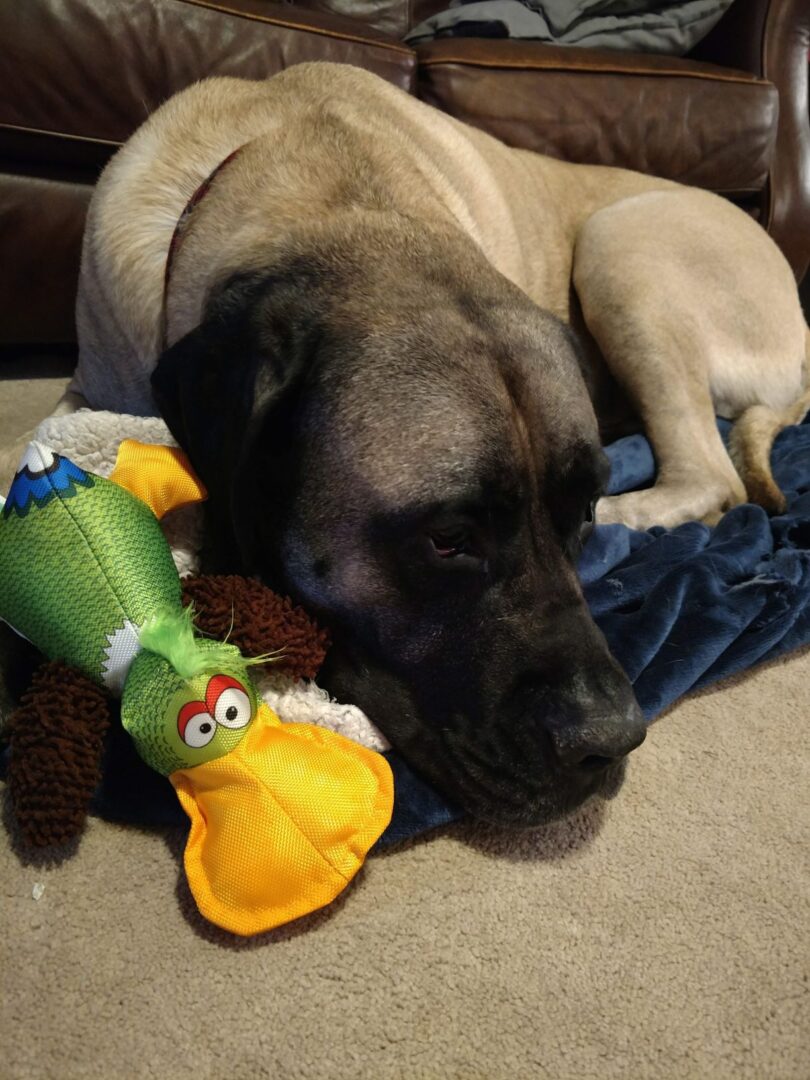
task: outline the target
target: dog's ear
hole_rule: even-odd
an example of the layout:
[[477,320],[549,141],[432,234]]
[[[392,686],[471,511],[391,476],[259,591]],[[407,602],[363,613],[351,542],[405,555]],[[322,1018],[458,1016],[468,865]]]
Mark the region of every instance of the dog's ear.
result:
[[209,301],[203,322],[163,353],[152,376],[153,395],[164,419],[208,490],[215,568],[248,573],[249,538],[240,534],[236,524],[247,519],[239,500],[273,499],[268,484],[262,483],[259,491],[253,482],[259,466],[265,478],[287,475],[286,457],[302,385],[316,357],[323,312],[318,293],[304,275],[266,273],[234,276]]

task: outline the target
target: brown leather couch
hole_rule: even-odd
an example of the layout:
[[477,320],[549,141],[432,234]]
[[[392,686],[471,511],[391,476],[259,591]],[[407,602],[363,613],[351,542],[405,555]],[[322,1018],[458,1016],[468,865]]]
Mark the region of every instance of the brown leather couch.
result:
[[810,128],[808,124],[808,46],[810,42],[809,0],[737,0],[708,38],[686,59],[552,47],[530,42],[461,39],[440,41],[412,50],[399,41],[408,28],[446,5],[444,0],[311,0],[297,4],[251,0],[26,0],[0,7],[0,343],[55,343],[75,340],[73,309],[85,210],[96,176],[114,151],[161,101],[195,80],[215,73],[260,78],[303,60],[326,59],[365,66],[420,98],[515,145],[577,161],[630,167],[721,192],[747,208],[774,235],[800,280],[810,263]]

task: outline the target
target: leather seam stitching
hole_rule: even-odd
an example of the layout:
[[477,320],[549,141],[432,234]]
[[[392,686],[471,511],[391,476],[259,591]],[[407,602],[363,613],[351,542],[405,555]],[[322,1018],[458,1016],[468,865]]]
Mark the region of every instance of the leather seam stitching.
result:
[[775,86],[769,80],[752,76],[741,77],[722,74],[717,75],[694,71],[673,69],[660,70],[650,69],[632,69],[591,67],[583,65],[535,65],[502,61],[490,61],[473,58],[453,57],[419,59],[419,67],[435,67],[445,65],[458,65],[472,67],[482,67],[531,72],[574,73],[585,72],[594,75],[605,75],[632,76],[647,78],[656,78],[665,77],[701,79],[709,81],[730,82],[745,86]]
[[15,124],[11,124],[0,120],[0,130],[15,131],[38,135],[42,135],[79,142],[88,142],[111,147],[122,147],[123,142],[85,135],[76,134]]
[[363,38],[359,35],[353,35],[347,32],[335,31],[314,26],[310,26],[248,12],[244,12],[202,0],[180,0],[180,2],[210,10],[218,11],[233,16],[274,26],[345,40],[394,52],[406,57],[411,57],[415,59],[415,54],[412,50],[394,43]]

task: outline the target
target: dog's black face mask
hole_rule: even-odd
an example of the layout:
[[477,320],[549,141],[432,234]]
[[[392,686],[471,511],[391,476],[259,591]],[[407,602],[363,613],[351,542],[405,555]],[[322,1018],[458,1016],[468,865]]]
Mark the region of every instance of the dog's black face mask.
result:
[[271,586],[290,593],[331,628],[334,643],[319,681],[336,697],[361,707],[408,761],[450,799],[481,819],[523,826],[550,820],[617,782],[625,755],[644,739],[644,724],[630,688],[583,603],[573,564],[606,474],[594,419],[568,332],[505,284],[483,300],[449,294],[412,297],[400,286],[397,311],[372,319],[343,299],[337,319],[322,294],[322,276],[310,266],[232,281],[212,305],[206,322],[163,355],[153,380],[157,399],[170,427],[209,489],[212,528],[222,569],[261,574]]

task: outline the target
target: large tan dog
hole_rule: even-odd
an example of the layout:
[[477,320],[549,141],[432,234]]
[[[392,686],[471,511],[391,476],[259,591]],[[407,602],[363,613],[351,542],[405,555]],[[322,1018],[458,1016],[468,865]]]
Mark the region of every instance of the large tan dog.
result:
[[[634,414],[649,434],[658,464],[658,481],[649,491],[598,500],[597,519],[640,527],[716,517],[748,496],[776,509],[781,499],[767,464],[772,435],[804,410],[807,331],[789,266],[761,228],[717,196],[622,170],[571,165],[503,145],[355,68],[305,63],[262,83],[220,78],[194,85],[162,106],[113,159],[99,182],[87,223],[79,296],[80,359],[74,388],[93,406],[146,414],[160,408],[210,488],[213,529],[221,564],[264,575],[316,609],[332,625],[337,642],[326,675],[328,688],[365,708],[414,764],[471,812],[496,820],[531,824],[570,808],[615,779],[621,758],[643,739],[643,725],[629,688],[583,605],[572,562],[606,478],[598,439]],[[736,420],[733,464],[716,431],[715,412]],[[186,206],[209,177],[204,198]],[[186,209],[179,246],[172,238]]]

